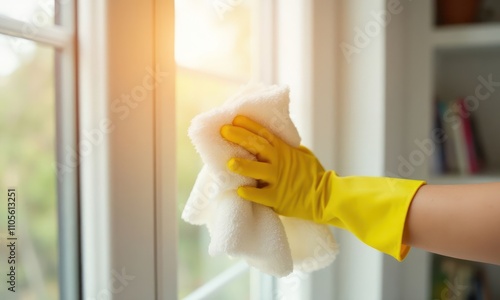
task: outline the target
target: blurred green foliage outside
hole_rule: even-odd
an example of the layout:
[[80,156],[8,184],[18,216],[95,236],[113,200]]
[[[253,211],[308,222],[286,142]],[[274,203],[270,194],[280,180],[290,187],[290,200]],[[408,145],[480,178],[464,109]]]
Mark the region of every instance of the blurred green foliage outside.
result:
[[3,271],[0,283],[0,299],[43,299],[51,300],[58,299],[58,258],[56,180],[55,167],[55,125],[54,52],[52,48],[35,45],[34,43],[0,35],[0,52],[5,55],[0,61],[3,65],[0,83],[0,202],[4,207],[0,207],[0,270],[7,270],[7,247],[5,247],[7,230],[7,188],[17,188],[16,218],[17,252],[16,267],[17,283],[15,296],[7,292],[5,275]]

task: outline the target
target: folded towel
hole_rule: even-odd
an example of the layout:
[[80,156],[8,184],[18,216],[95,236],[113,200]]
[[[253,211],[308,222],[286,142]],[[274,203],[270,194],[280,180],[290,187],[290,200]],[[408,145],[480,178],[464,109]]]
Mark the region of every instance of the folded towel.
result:
[[198,176],[181,217],[189,223],[207,226],[211,239],[208,250],[210,255],[226,254],[232,257],[245,259],[249,265],[269,274],[279,277],[285,276],[294,271],[310,272],[327,266],[334,260],[338,250],[334,237],[327,226],[295,218],[280,217],[270,208],[244,200],[237,195],[236,190],[240,185],[256,186],[256,180],[230,172],[225,168],[229,158],[238,157],[255,160],[254,156],[239,146],[227,141],[220,136],[220,128],[225,124],[230,124],[236,115],[244,115],[263,125],[290,145],[296,147],[300,146],[300,136],[289,115],[289,92],[288,87],[277,86],[247,85],[221,106],[196,116],[192,121],[188,134],[201,157],[204,165]]

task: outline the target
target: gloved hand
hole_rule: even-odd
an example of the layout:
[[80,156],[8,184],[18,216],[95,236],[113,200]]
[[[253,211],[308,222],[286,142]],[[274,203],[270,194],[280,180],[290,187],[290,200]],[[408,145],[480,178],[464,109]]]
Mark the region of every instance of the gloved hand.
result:
[[243,116],[236,116],[231,125],[226,125],[221,128],[221,135],[229,141],[239,145],[257,157],[257,162],[240,158],[233,158],[226,164],[230,171],[259,180],[258,187],[239,187],[237,193],[241,198],[273,208],[277,214],[310,220],[318,223],[329,224],[349,230],[365,243],[400,260],[404,259],[410,248],[402,243],[403,234],[406,217],[410,204],[416,192],[425,182],[421,181],[379,177],[340,177],[333,171],[326,171],[311,151],[302,146],[298,148],[291,147],[259,124]]

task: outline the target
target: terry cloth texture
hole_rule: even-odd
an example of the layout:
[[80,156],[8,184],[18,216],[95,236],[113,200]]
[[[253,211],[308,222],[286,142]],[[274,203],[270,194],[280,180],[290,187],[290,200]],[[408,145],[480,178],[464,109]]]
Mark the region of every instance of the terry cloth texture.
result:
[[254,156],[239,146],[227,141],[220,136],[220,128],[225,124],[230,124],[236,115],[244,115],[261,124],[290,145],[297,148],[300,144],[300,136],[289,115],[289,89],[285,86],[246,85],[234,96],[230,98],[221,106],[196,116],[191,123],[188,134],[204,164],[198,176],[182,214],[182,218],[191,224],[207,226],[211,239],[208,250],[210,255],[226,254],[234,258],[242,258],[250,265],[266,273],[279,277],[285,276],[294,271],[309,272],[326,267],[335,259],[338,249],[335,239],[327,226],[300,219],[278,216],[271,208],[247,201],[239,197],[236,191],[239,186],[256,186],[256,180],[227,171],[226,164],[230,158],[237,157],[256,160]]

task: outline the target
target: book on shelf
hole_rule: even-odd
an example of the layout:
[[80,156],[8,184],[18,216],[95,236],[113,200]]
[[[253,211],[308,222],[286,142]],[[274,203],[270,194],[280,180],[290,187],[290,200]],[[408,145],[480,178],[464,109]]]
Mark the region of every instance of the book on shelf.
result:
[[472,128],[471,121],[472,117],[471,112],[469,112],[465,103],[465,99],[458,100],[459,108],[462,124],[462,131],[465,142],[465,151],[467,156],[466,158],[468,169],[470,173],[477,173],[479,170],[479,164],[475,146],[474,143],[476,142],[472,132]]
[[435,127],[439,129],[443,132],[443,136],[442,143],[438,143],[435,158],[434,168],[437,173],[447,173],[474,174],[480,171],[482,163],[482,155],[481,146],[475,125],[473,112],[467,106],[465,99],[461,98],[456,100],[447,102],[438,100],[435,107],[436,113],[436,122]]

